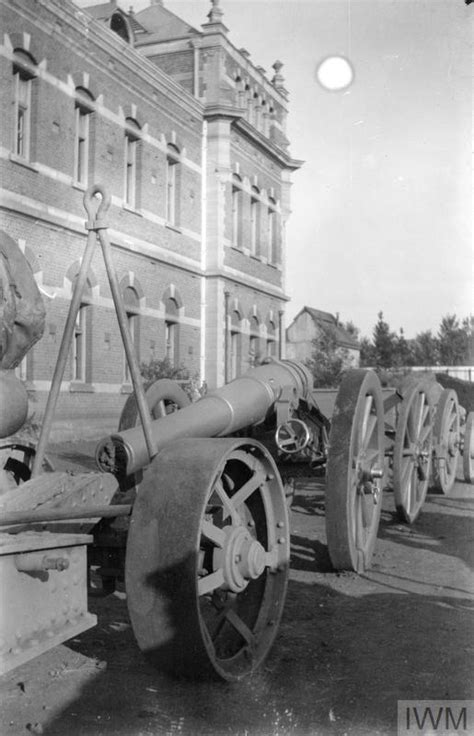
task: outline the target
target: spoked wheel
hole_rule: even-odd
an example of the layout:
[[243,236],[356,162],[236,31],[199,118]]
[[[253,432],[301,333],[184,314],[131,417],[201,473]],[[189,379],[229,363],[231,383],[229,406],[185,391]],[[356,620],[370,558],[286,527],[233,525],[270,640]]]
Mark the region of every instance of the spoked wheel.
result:
[[413,523],[419,514],[425,500],[428,487],[432,453],[433,436],[432,432],[433,426],[432,422],[433,406],[431,396],[422,384],[417,384],[409,388],[403,399],[400,410],[396,427],[395,441],[393,453],[393,486],[396,509],[401,519],[409,523]]
[[231,681],[239,680],[256,669],[268,652],[276,633],[284,602],[288,574],[290,533],[285,498],[277,469],[268,451],[260,444],[248,439],[184,439],[164,448],[154,459],[145,474],[132,514],[126,553],[126,584],[128,607],[135,636],[142,651],[161,669],[189,677],[212,675]]
[[469,483],[474,483],[474,412],[469,412],[465,425],[463,449],[463,472],[465,481]]
[[[36,451],[35,443],[22,440],[14,441],[11,439],[0,444],[0,468],[3,472],[2,474],[12,488],[25,482],[30,479]],[[55,470],[47,457],[45,457],[43,463],[44,470],[50,471]]]
[[378,530],[382,501],[382,480],[384,473],[384,422],[382,390],[377,376],[371,371],[358,369],[348,372],[341,385],[336,400],[329,439],[329,453],[327,467],[326,502],[326,526],[328,549],[332,564],[337,569],[354,570],[361,573],[370,566]]
[[434,425],[434,459],[433,468],[434,486],[445,494],[449,494],[455,482],[457,466],[460,453],[460,414],[457,395],[453,389],[444,389],[441,395],[436,410]]

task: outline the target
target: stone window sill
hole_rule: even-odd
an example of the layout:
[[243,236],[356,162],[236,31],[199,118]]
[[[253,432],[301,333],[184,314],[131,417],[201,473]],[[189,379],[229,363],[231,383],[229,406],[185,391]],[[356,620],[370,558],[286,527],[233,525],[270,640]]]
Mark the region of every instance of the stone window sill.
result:
[[69,391],[72,393],[95,393],[95,388],[91,383],[74,381],[70,383]]
[[31,162],[26,159],[21,157],[14,153],[10,153],[9,157],[10,161],[38,174],[39,170],[37,165]]

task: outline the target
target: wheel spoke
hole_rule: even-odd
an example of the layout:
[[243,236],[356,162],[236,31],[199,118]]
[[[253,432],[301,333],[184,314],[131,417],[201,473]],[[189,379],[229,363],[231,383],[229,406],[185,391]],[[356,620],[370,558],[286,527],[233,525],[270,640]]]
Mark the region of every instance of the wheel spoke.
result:
[[259,472],[255,472],[251,478],[231,497],[234,508],[237,509],[253,494],[255,490],[260,487],[265,480],[266,477],[264,473]]
[[230,609],[226,614],[226,618],[229,623],[233,626],[246,642],[252,650],[255,646],[255,636],[249,628],[242,619],[235,611],[234,609]]
[[[359,426],[359,431],[357,434],[357,446],[355,449],[355,454],[358,455],[367,445],[366,439],[368,434],[368,422],[372,407],[373,403],[373,395],[369,395],[365,397],[365,402],[363,407],[363,411],[362,420]],[[371,430],[373,432],[373,426]]]
[[366,427],[365,431],[365,435],[363,439],[363,444],[362,448],[365,452],[370,445],[371,445],[371,441],[373,437],[377,424],[377,418],[375,414],[370,414],[367,419]]
[[287,447],[290,446],[294,446],[296,443],[296,436],[294,433],[293,436],[283,440],[280,439],[279,443],[281,448]]
[[357,502],[355,508],[355,544],[357,549],[363,550],[365,545],[365,533],[363,519],[362,506],[363,500],[362,496],[358,494],[357,497]]
[[223,520],[230,516],[233,524],[236,525],[242,525],[242,520],[233,502],[224,489],[223,485],[221,480],[218,480],[215,485],[215,490],[223,504],[224,509]]
[[409,479],[413,468],[411,460],[412,459],[404,460],[401,475],[401,488],[405,487],[405,484],[409,484]]
[[206,576],[199,578],[197,588],[198,586],[198,595],[200,596],[205,595],[221,587],[224,583],[224,577],[223,570],[219,568],[218,570]]
[[425,402],[425,393],[421,393],[417,395],[417,399],[415,409],[415,424],[416,438],[419,437],[422,425],[424,412]]
[[164,399],[162,399],[157,402],[153,408],[153,416],[156,418],[161,418],[165,416],[166,412],[166,408]]
[[431,433],[431,426],[428,422],[428,424],[424,424],[420,433],[420,435],[419,440],[421,445],[424,446],[429,437]]
[[203,518],[201,526],[201,530],[204,536],[211,541],[218,547],[223,548],[226,540],[226,536],[224,531],[207,520]]
[[365,459],[365,463],[369,469],[373,467],[373,460],[378,459],[380,453],[378,448],[374,447],[376,448],[369,448],[366,452]]

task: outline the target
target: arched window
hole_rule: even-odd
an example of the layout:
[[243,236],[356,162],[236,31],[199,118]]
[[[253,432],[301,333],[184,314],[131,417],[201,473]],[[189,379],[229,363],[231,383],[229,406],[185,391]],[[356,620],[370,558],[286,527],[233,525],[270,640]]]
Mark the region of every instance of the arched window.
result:
[[[127,321],[132,343],[138,360],[139,358],[139,339],[140,329],[139,320],[140,306],[138,294],[132,286],[125,286],[122,291],[126,315]],[[125,352],[124,350],[123,377],[123,382],[128,383],[132,380]]]
[[252,121],[255,127],[258,128],[260,124],[260,114],[261,112],[259,95],[256,91],[253,96],[253,119]]
[[165,302],[165,353],[166,357],[172,365],[177,367],[179,363],[179,309],[177,301],[173,297],[168,297]]
[[166,168],[166,219],[168,224],[173,225],[177,225],[179,219],[178,215],[179,211],[179,159],[180,153],[177,147],[169,143],[167,147]]
[[235,173],[232,178],[232,245],[237,248],[242,248],[242,199],[243,193],[241,188],[242,184],[240,177]]
[[276,201],[270,197],[267,212],[267,236],[268,258],[269,263],[276,264],[278,259],[277,245],[278,241],[278,220],[276,206]]
[[237,310],[233,310],[231,314],[230,345],[230,378],[233,379],[239,376],[242,356],[241,355],[241,344],[242,340],[241,329],[241,318],[239,313]]
[[32,88],[33,82],[36,76],[36,62],[28,53],[20,49],[16,49],[14,53],[13,67],[14,89],[14,119],[13,142],[13,153],[19,157],[26,160],[30,160],[31,156],[32,122]]
[[125,160],[124,181],[124,198],[125,204],[134,209],[137,203],[138,162],[138,144],[140,137],[140,128],[137,122],[132,118],[126,118],[125,137],[125,151],[124,156]]
[[254,255],[258,255],[260,248],[260,194],[257,187],[252,187],[251,193],[250,208],[250,252]]
[[90,121],[91,115],[94,109],[94,100],[91,94],[85,89],[81,87],[76,87],[75,114],[75,133],[74,178],[75,182],[84,186],[88,185],[89,154],[90,146]]
[[[92,379],[92,307],[91,302],[92,298],[91,285],[88,278],[82,297],[75,323],[72,344],[72,381],[82,383],[90,383]],[[72,283],[73,290],[77,279],[77,274]]]
[[110,23],[111,30],[118,34],[122,39],[129,43],[131,42],[131,35],[130,30],[126,21],[122,14],[117,12],[112,15]]
[[267,333],[266,356],[269,357],[276,357],[277,353],[276,348],[276,336],[275,325],[273,321],[269,320],[267,323]]
[[258,318],[255,316],[253,316],[250,321],[249,353],[249,365],[256,366],[261,358],[260,353],[260,327]]

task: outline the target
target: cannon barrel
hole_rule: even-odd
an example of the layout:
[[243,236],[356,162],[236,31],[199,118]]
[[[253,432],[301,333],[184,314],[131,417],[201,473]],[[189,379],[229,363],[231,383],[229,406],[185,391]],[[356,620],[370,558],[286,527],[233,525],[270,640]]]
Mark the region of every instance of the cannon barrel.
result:
[[[192,437],[199,438],[225,436],[263,421],[284,390],[297,400],[311,398],[312,377],[306,366],[294,361],[269,359],[264,364],[250,370],[243,376],[206,395],[193,404],[152,422],[152,435],[157,452],[175,440]],[[129,475],[145,467],[150,461],[141,426],[108,436],[99,442],[96,449],[96,460],[99,467],[107,472]]]

